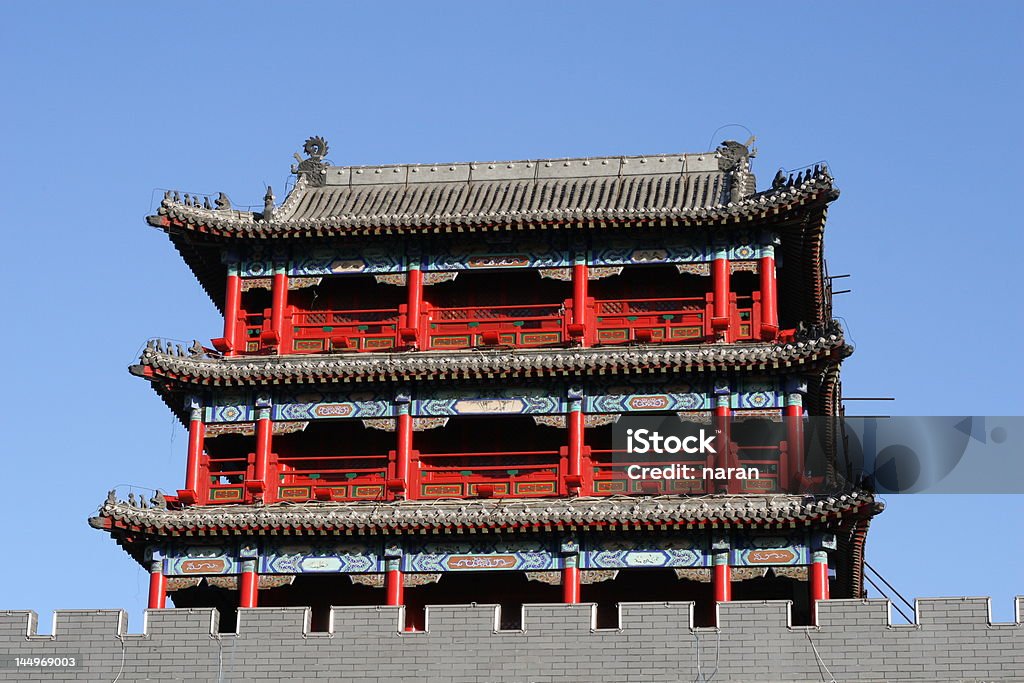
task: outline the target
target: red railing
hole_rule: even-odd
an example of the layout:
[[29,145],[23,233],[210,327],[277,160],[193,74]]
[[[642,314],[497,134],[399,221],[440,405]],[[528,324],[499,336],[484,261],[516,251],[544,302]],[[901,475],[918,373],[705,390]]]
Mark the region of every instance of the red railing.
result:
[[757,470],[757,478],[742,479],[734,477],[729,482],[729,493],[766,493],[783,491],[788,484],[785,480],[789,469],[786,459],[787,453],[778,445],[754,446],[742,446],[734,443],[732,446],[730,467]]
[[[289,305],[283,317],[280,339],[271,329],[271,309],[239,316],[240,354],[272,353],[297,354],[349,351],[367,352],[414,348],[440,350],[495,347],[524,348],[565,345],[578,341],[599,345],[638,343],[698,343],[723,339],[720,331],[712,330],[713,293],[700,297],[587,300],[584,325],[578,326],[572,318],[572,299],[558,303],[490,306],[437,307],[425,302],[418,320],[408,320],[404,305],[397,308],[305,311]],[[760,291],[748,296],[730,295],[730,322],[725,341],[746,341],[760,338]]]
[[595,331],[595,341],[599,344],[614,344],[634,342],[703,342],[711,332],[707,323],[710,318],[710,296],[667,299],[628,299],[594,300],[591,317]]
[[277,479],[272,495],[279,500],[307,500],[311,499],[336,500],[380,499],[385,497],[385,487],[389,464],[389,457],[386,453],[365,455],[301,455],[275,456],[272,468]]
[[482,346],[534,347],[562,344],[566,338],[565,333],[567,307],[564,302],[559,304],[535,304],[492,306],[457,307],[445,308],[426,305],[426,349],[455,349]]
[[290,353],[311,353],[342,350],[373,351],[392,349],[398,346],[399,309],[389,309],[291,311],[291,324]]
[[[643,459],[633,456],[627,460],[625,452],[608,449],[588,449],[589,457],[588,475],[584,481],[584,490],[589,491],[594,495],[637,494],[702,494],[711,492],[709,485],[701,476],[701,468],[714,466],[712,458],[697,458],[690,460],[684,460],[677,454],[666,454],[659,458],[657,453]],[[629,466],[634,465],[641,468],[663,468],[674,464],[685,465],[695,468],[695,479],[674,479],[630,478],[628,470]]]
[[559,475],[565,468],[559,451],[498,451],[463,453],[414,453],[414,480],[410,485],[412,495],[418,498],[467,497],[538,497],[559,495],[561,480]]
[[244,480],[251,475],[248,464],[250,459],[246,457],[223,458],[203,456],[200,461],[200,474],[197,495],[199,502],[207,504],[215,504],[225,502],[245,502]]
[[257,353],[263,348],[263,344],[261,340],[261,336],[265,328],[265,321],[269,321],[269,310],[264,316],[264,313],[251,313],[241,316],[242,340],[242,347],[241,352],[246,353]]
[[[407,479],[398,486],[396,454],[328,455],[271,455],[265,482],[253,488],[255,456],[222,458],[203,455],[196,499],[199,504],[250,503],[259,498],[265,502],[323,500],[374,500],[494,497],[554,497],[574,494],[568,485],[567,447],[554,450],[424,453],[411,451]],[[738,494],[778,493],[787,490],[793,473],[788,458],[786,441],[771,445],[748,446],[731,443],[727,453],[685,459],[678,454],[637,455],[628,459],[620,450],[583,448],[579,487],[580,495],[636,495],[733,493]],[[627,467],[662,468],[676,464],[693,467],[691,477],[657,478],[649,476],[630,476]],[[732,474],[724,480],[703,478],[702,468],[743,468],[749,475],[745,478]]]

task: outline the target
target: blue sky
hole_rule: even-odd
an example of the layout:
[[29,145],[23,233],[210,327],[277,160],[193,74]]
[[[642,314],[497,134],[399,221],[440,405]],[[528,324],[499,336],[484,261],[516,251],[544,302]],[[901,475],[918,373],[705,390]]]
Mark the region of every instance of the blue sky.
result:
[[[149,336],[208,339],[221,329],[214,309],[163,235],[143,224],[163,188],[229,194],[236,204],[259,204],[269,183],[282,195],[292,154],[311,133],[327,136],[337,165],[700,151],[747,132],[723,124],[740,123],[758,136],[755,168],[763,188],[776,170],[827,160],[843,193],[830,212],[827,246],[830,272],[853,274],[835,305],[858,348],[842,375],[847,396],[896,396],[884,409],[903,415],[1022,414],[1020,260],[1024,245],[1019,208],[1023,4],[1016,2],[948,3],[567,3],[251,4],[227,3],[4,3],[0,8],[0,67],[4,70],[0,127],[5,163],[0,166],[0,219],[7,265],[0,272],[8,318],[0,342],[4,367],[0,549],[0,608],[34,608],[45,622],[54,607],[126,607],[139,628],[147,577],[111,540],[85,523],[113,484],[177,489],[183,477],[186,437],[157,396],[125,370]],[[996,619],[1012,619],[1012,595],[1022,592],[1024,496],[894,496],[869,533],[868,560],[907,596],[992,595]]]

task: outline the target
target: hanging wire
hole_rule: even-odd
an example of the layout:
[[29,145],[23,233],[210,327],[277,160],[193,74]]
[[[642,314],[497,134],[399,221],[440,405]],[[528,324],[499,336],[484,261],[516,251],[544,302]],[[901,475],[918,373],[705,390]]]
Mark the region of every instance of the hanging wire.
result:
[[[821,680],[826,683],[838,683],[832,673],[819,655],[809,630],[804,630],[805,634],[812,647],[812,650],[816,658],[819,670],[819,675],[821,676]],[[829,678],[825,679],[825,673],[827,673]]]

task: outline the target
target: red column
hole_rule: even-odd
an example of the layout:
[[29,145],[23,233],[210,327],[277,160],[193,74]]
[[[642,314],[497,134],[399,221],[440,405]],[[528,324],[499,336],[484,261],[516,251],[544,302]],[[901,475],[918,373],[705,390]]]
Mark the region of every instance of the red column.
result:
[[407,331],[403,336],[415,346],[419,346],[420,340],[421,315],[423,296],[423,274],[419,264],[410,264],[407,274]]
[[579,567],[579,557],[580,547],[578,541],[573,538],[563,539],[559,546],[563,561],[562,577],[563,599],[564,604],[576,604],[580,603],[581,579]]
[[[714,420],[716,435],[715,443],[717,448],[714,467],[728,468],[732,466],[731,449],[731,390],[728,385],[720,383],[714,387],[715,397]],[[727,492],[729,487],[730,479],[714,482],[718,492]]]
[[153,560],[150,566],[150,577],[148,597],[148,609],[162,609],[166,607],[167,580],[162,571],[162,562],[159,560]]
[[784,414],[786,426],[787,442],[788,470],[791,474],[792,483],[786,483],[784,491],[794,493],[804,493],[804,478],[806,474],[806,469],[804,443],[804,420],[803,395],[806,391],[806,383],[796,378],[791,378],[787,381]]
[[285,328],[285,314],[287,306],[288,278],[283,267],[277,267],[273,278],[272,293],[271,328],[273,333],[276,337],[275,343],[279,346],[279,353],[286,353],[291,349],[287,348],[286,342],[290,337]]
[[408,498],[414,497],[414,493],[411,489],[410,482],[410,464],[412,448],[413,428],[413,421],[408,403],[398,403],[398,412],[396,428],[397,435],[395,476],[397,480],[396,487],[400,484],[402,493]]
[[189,435],[185,489],[194,500],[197,495],[200,487],[201,460],[204,449],[205,426],[202,420],[202,408],[195,404],[191,409],[189,428]]
[[253,479],[245,484],[249,492],[255,494],[264,494],[275,483],[268,481],[270,459],[271,453],[273,424],[271,418],[270,400],[264,396],[256,400],[256,443],[253,466]]
[[566,604],[579,604],[581,587],[580,572],[577,566],[567,564],[562,570],[563,602]]
[[730,267],[727,250],[723,247],[717,249],[715,258],[712,265],[713,287],[713,304],[712,327],[716,331],[728,333],[728,329],[730,321]]
[[761,299],[761,330],[760,335],[762,340],[769,341],[777,338],[779,329],[777,306],[777,292],[776,271],[774,253],[774,246],[769,244],[762,247],[761,257],[759,266]]
[[235,266],[229,266],[226,284],[226,291],[224,311],[224,351],[227,356],[237,355],[238,350],[238,334],[241,299],[241,279]]
[[567,417],[568,437],[568,457],[566,478],[567,488],[575,488],[578,492],[582,482],[583,453],[584,439],[584,417],[582,411],[582,398],[571,398]]
[[731,601],[731,568],[729,564],[729,553],[727,551],[715,553],[714,557],[713,574],[714,598],[716,602],[726,602]]
[[579,339],[582,346],[587,346],[588,336],[586,313],[587,309],[589,269],[584,259],[578,258],[573,267],[572,327],[570,329],[570,334]]
[[385,578],[386,596],[386,604],[389,606],[398,606],[404,604],[404,577],[403,572],[400,567],[400,557],[392,557],[387,559],[387,569]]
[[249,608],[258,606],[258,575],[256,571],[256,561],[253,559],[247,559],[242,561],[242,569],[240,577],[240,607]]
[[812,612],[816,624],[817,606],[817,601],[829,599],[828,555],[824,550],[819,550],[813,552],[813,560],[809,570],[809,578],[812,606]]

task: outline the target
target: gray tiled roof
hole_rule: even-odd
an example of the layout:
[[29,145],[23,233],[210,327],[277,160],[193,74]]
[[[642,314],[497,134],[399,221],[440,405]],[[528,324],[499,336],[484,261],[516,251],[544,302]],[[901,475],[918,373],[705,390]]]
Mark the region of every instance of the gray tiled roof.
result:
[[291,237],[407,231],[460,231],[495,226],[506,228],[543,224],[599,225],[689,223],[705,225],[773,215],[821,197],[834,199],[833,180],[824,166],[775,182],[772,189],[755,195],[753,175],[741,145],[706,153],[655,156],[364,167],[324,166],[316,180],[303,173],[282,205],[260,212],[208,208],[195,197],[166,196],[156,215],[148,219],[151,225],[239,237]]
[[455,526],[482,528],[509,527],[524,528],[558,525],[599,527],[623,524],[694,524],[717,523],[756,526],[806,524],[849,516],[871,516],[883,508],[870,494],[860,490],[824,496],[775,495],[727,496],[681,496],[484,500],[479,499],[393,502],[309,503],[282,503],[265,506],[236,505],[187,507],[179,510],[140,507],[121,501],[105,503],[89,523],[97,529],[130,529],[161,536],[217,528],[222,533],[252,534],[267,530],[306,533],[360,531],[373,529],[412,533],[424,529],[442,530]]
[[829,360],[840,360],[851,353],[839,325],[833,324],[809,331],[806,340],[782,344],[745,344],[663,345],[531,350],[527,349],[450,352],[360,353],[322,355],[222,358],[189,353],[155,341],[147,345],[132,373],[142,376],[162,376],[189,383],[228,385],[239,385],[332,379],[350,380],[433,379],[472,377],[518,377],[613,373],[634,374],[669,371],[686,372],[721,369],[741,369],[768,370],[807,365]]

